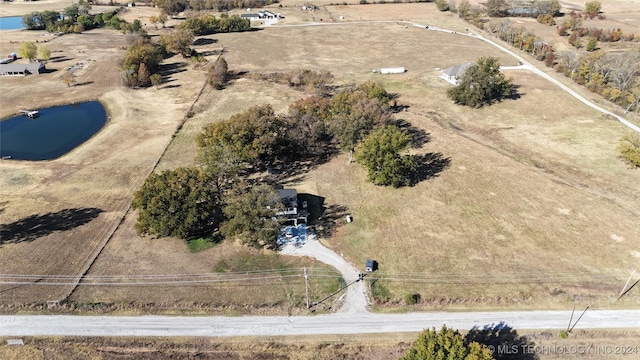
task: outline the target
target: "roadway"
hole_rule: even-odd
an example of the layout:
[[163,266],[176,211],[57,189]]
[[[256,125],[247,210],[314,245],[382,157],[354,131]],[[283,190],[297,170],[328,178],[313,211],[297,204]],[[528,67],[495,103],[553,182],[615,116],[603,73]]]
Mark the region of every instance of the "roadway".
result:
[[[560,311],[471,312],[441,312],[394,314],[371,314],[373,313],[319,315],[315,316],[287,316],[199,317],[171,316],[81,316],[59,315],[32,315],[0,316],[0,337],[17,336],[202,336],[211,337],[346,334],[417,332],[430,327],[440,328],[443,324],[456,329],[465,330],[488,325],[503,323],[517,330],[534,329],[566,329],[572,316],[572,310]],[[576,329],[603,329],[607,328],[622,329],[640,329],[640,310],[588,310],[578,322]],[[573,315],[573,324],[578,319],[580,311]]]

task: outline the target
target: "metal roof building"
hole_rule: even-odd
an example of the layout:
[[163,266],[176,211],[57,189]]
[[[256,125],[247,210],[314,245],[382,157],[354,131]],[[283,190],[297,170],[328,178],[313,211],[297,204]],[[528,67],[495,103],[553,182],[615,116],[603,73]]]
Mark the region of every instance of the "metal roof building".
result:
[[20,64],[12,63],[10,64],[0,64],[0,76],[24,76],[28,74],[40,74],[46,70],[44,63],[36,63]]

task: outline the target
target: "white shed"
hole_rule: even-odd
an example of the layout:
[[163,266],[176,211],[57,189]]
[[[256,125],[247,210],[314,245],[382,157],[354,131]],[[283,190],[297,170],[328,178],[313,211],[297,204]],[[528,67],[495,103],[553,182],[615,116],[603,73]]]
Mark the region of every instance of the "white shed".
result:
[[403,73],[407,70],[403,67],[392,67],[388,68],[381,68],[380,71],[381,74],[398,74]]

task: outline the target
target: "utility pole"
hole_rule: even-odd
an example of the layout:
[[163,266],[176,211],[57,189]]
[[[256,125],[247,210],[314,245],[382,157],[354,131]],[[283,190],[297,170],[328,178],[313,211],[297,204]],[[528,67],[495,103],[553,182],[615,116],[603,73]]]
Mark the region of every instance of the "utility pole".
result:
[[304,266],[305,289],[306,287],[306,305],[309,310],[310,307],[309,293],[309,289],[308,276],[306,266],[305,268]]

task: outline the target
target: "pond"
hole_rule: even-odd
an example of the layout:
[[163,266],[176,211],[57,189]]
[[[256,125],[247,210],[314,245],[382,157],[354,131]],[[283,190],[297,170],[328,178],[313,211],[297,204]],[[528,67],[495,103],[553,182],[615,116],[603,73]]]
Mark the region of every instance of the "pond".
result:
[[53,107],[39,110],[39,115],[32,118],[25,115],[16,116],[0,122],[0,155],[1,159],[32,160],[48,160],[55,159],[67,153],[89,139],[105,125],[107,118],[106,111],[100,102],[91,101],[77,104]]
[[25,28],[25,27],[22,21],[22,16],[17,16],[19,17],[0,17],[0,30],[14,30],[21,29]]

